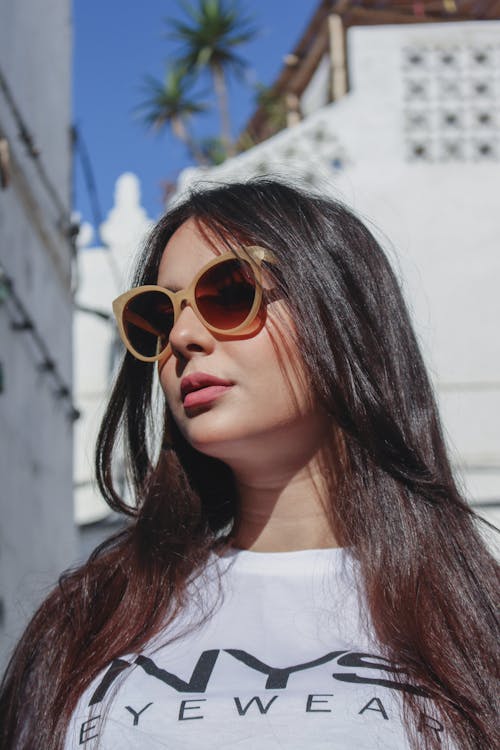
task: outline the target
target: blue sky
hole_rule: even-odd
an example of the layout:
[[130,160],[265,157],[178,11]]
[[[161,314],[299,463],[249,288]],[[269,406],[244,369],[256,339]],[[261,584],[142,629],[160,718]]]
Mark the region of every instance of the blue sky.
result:
[[[142,2],[124,2],[120,0],[73,0],[74,75],[73,98],[73,119],[83,136],[92,164],[101,207],[104,215],[112,208],[114,184],[118,176],[126,171],[132,171],[140,177],[143,203],[150,217],[157,218],[162,212],[162,182],[175,176],[189,161],[184,147],[167,132],[160,135],[148,132],[134,112],[143,97],[141,86],[145,74],[162,77],[165,64],[172,52],[173,43],[165,39],[165,18],[182,16],[177,0],[146,0]],[[240,6],[254,21],[260,32],[254,41],[242,48],[241,53],[249,63],[248,80],[271,84],[281,69],[283,56],[294,47],[318,4],[317,0],[240,0]],[[233,131],[238,133],[254,109],[254,97],[250,86],[233,80],[230,84],[230,100]],[[83,181],[81,165],[77,161],[74,184],[75,207],[85,221],[91,221],[92,217],[87,191]],[[197,136],[217,135],[218,119],[215,109],[213,115],[205,115],[192,127]],[[213,99],[207,80],[205,102]]]

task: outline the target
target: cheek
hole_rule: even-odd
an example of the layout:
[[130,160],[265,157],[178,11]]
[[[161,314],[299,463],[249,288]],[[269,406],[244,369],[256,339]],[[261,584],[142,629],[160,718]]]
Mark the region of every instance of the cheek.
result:
[[309,379],[306,366],[301,356],[297,342],[295,327],[287,311],[280,315],[279,319],[271,321],[267,328],[266,334],[266,351],[262,357],[264,368],[276,383],[281,382],[283,392],[291,396],[298,402],[305,404],[309,397],[310,391]]
[[[297,346],[293,323],[284,305],[277,315],[268,316],[262,328],[254,335],[239,339],[219,340],[213,352],[209,356],[205,365],[202,358],[187,368],[205,370],[235,381],[239,386],[239,396],[248,418],[248,404],[260,414],[267,409],[274,412],[284,409],[289,413],[305,413],[311,410],[311,396],[308,376]],[[180,371],[176,357],[172,355],[158,364],[158,375],[168,408],[177,420],[183,420],[184,414],[180,394],[180,381],[185,373]]]

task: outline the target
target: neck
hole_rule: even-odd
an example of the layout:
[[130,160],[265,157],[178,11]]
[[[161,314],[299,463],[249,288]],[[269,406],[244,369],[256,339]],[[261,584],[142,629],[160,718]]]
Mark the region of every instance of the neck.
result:
[[275,468],[271,471],[263,472],[260,466],[258,480],[236,475],[239,497],[239,511],[233,538],[233,547],[261,552],[273,552],[334,547],[338,546],[327,516],[326,505],[328,494],[325,478],[320,472],[317,461],[313,460],[298,470],[280,470]]

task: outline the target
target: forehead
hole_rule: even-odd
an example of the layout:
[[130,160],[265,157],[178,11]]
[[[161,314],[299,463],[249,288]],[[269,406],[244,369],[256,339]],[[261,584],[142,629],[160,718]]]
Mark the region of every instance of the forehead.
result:
[[167,243],[161,259],[158,274],[158,284],[173,290],[183,288],[187,286],[198,270],[215,257],[217,253],[214,247],[202,233],[194,219],[189,219],[178,228]]

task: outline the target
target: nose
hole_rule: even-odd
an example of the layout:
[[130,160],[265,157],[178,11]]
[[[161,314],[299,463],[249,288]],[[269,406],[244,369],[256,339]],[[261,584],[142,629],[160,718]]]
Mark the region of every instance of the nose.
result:
[[212,334],[205,326],[190,306],[184,303],[181,307],[181,311],[170,333],[169,340],[173,355],[187,359],[195,353],[203,352],[207,354],[214,350],[215,340]]

